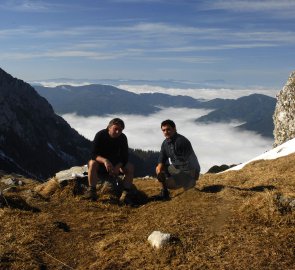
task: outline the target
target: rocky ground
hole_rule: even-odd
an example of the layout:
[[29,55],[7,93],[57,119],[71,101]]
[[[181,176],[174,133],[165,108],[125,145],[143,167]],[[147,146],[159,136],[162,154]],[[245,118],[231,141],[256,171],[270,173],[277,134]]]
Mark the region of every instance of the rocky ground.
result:
[[[0,226],[1,235],[0,246],[0,269],[295,269],[295,154],[274,160],[258,161],[247,165],[244,169],[220,174],[206,174],[201,176],[195,188],[185,192],[177,190],[172,193],[172,200],[164,202],[145,200],[137,207],[119,205],[107,194],[102,194],[97,202],[84,201],[81,196],[76,194],[74,181],[69,181],[67,185],[58,185],[53,179],[44,185],[17,175],[1,174],[0,187],[2,191],[0,214],[1,221]],[[172,241],[159,250],[152,248],[146,238],[155,230],[172,234]],[[159,186],[155,179],[135,179],[135,186],[148,198],[159,193]]]

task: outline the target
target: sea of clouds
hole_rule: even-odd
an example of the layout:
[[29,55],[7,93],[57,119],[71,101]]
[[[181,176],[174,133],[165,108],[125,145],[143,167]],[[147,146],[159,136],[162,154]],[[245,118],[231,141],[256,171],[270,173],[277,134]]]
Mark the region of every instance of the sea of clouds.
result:
[[[242,123],[235,122],[227,123],[214,123],[206,124],[196,123],[194,120],[203,115],[209,114],[209,110],[199,109],[177,108],[164,108],[159,112],[148,116],[130,115],[115,115],[82,117],[75,114],[76,113],[61,115],[67,122],[81,134],[92,141],[96,132],[106,127],[109,121],[115,117],[119,117],[123,119],[126,125],[124,132],[128,138],[129,146],[134,149],[153,150],[159,151],[162,142],[164,138],[160,128],[161,122],[166,119],[171,119],[175,121],[179,133],[185,136],[190,140],[197,155],[201,166],[201,170],[204,174],[211,166],[225,164],[229,165],[243,163],[271,149],[272,149],[273,140],[261,136],[253,132],[247,131],[240,131],[234,127]],[[255,93],[259,93],[273,97],[279,92],[275,89],[256,88],[242,89],[218,88],[214,89],[204,88],[178,88],[149,85],[113,84],[118,88],[135,93],[163,93],[173,95],[185,95],[200,99],[210,100],[216,98],[229,99],[235,99]],[[39,82],[39,84],[52,87],[64,84],[75,86],[90,84],[87,82],[78,83],[68,82]]]
[[[242,123],[233,122],[231,123],[216,123],[206,124],[196,123],[194,120],[203,115],[207,114],[210,110],[199,109],[177,108],[164,108],[159,112],[148,116],[130,115],[109,115],[100,117],[96,116],[86,117],[79,116],[75,114],[68,114],[62,115],[65,120],[82,135],[93,141],[96,132],[106,127],[109,121],[115,117],[119,117],[123,119],[126,125],[124,132],[128,138],[129,146],[134,149],[153,150],[159,151],[162,142],[164,138],[160,128],[161,122],[166,119],[171,119],[175,121],[179,133],[185,136],[190,140],[197,155],[201,166],[201,170],[204,174],[208,169],[214,165],[230,164],[238,164],[246,161],[271,149],[273,141],[261,136],[253,132],[238,130],[234,127]],[[219,97],[226,98],[223,96],[219,96],[221,90],[217,89],[213,90],[199,90],[204,92],[209,91],[209,95],[203,94],[203,98],[210,99]],[[235,97],[243,96],[245,92],[236,91],[227,89],[228,96]],[[136,89],[132,86],[133,92],[137,93],[142,91],[142,87]],[[171,91],[165,88],[165,93],[175,94],[175,88]],[[196,93],[190,96],[195,97]],[[131,90],[124,87],[127,91]],[[178,91],[186,91],[182,89]],[[274,90],[270,90],[269,93]]]

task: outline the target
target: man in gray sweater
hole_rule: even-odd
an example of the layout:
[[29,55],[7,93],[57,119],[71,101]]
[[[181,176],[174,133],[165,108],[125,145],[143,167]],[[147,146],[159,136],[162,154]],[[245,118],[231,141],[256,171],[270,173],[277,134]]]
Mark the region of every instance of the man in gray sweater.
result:
[[157,166],[156,169],[157,178],[162,185],[161,193],[158,197],[162,200],[169,200],[170,197],[168,189],[174,189],[183,188],[186,190],[191,188],[195,186],[196,182],[199,177],[200,171],[200,166],[196,155],[189,140],[182,135],[177,133],[176,126],[173,121],[168,119],[161,123],[161,128],[165,137],[165,139],[162,144]]

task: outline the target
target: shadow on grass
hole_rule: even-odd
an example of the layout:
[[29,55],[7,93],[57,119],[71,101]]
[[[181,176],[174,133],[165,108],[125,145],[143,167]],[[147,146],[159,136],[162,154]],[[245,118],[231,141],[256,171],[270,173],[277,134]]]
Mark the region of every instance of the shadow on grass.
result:
[[262,192],[266,191],[267,190],[272,190],[276,189],[275,186],[271,185],[266,185],[256,186],[249,188],[242,188],[233,186],[215,185],[210,185],[212,186],[207,186],[203,187],[200,191],[202,192],[209,193],[217,193],[221,191],[225,188],[236,189],[234,190],[245,191]]
[[25,200],[20,197],[14,196],[8,196],[10,197],[6,197],[4,202],[3,205],[5,207],[27,211],[36,212],[40,212],[40,209],[32,206],[28,204]]

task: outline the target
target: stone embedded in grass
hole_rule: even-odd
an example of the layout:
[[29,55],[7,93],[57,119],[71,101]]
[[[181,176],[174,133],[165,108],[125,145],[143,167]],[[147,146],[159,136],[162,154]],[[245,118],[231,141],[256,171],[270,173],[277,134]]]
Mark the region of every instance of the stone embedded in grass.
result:
[[148,238],[149,243],[153,246],[151,247],[157,248],[157,249],[162,247],[164,245],[170,241],[171,235],[167,233],[163,233],[159,231],[155,231],[151,233]]
[[8,179],[4,179],[0,181],[6,185],[15,185],[17,182],[17,180],[13,178],[6,178]]
[[283,194],[278,194],[274,196],[275,201],[277,205],[278,209],[281,213],[285,213],[290,212],[295,210],[295,198],[290,197],[282,195]]

